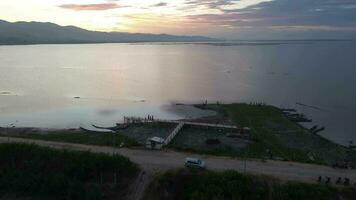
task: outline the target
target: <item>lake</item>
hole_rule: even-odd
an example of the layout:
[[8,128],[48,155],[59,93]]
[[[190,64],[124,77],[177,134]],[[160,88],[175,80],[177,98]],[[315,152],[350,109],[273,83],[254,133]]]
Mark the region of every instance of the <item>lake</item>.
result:
[[356,41],[292,41],[290,42],[262,42],[227,44],[183,44],[171,43],[151,44],[145,43],[125,44],[40,45],[18,46],[0,46],[0,127],[18,126],[50,128],[73,128],[92,124],[111,125],[122,120],[122,116],[146,116],[150,114],[160,118],[174,119],[195,117],[212,114],[184,107],[171,106],[179,102],[187,103],[214,102],[261,102],[287,108],[294,108],[312,118],[313,122],[306,126],[310,127],[314,125],[325,126],[326,130],[319,134],[340,144],[348,144],[348,140],[356,140]]

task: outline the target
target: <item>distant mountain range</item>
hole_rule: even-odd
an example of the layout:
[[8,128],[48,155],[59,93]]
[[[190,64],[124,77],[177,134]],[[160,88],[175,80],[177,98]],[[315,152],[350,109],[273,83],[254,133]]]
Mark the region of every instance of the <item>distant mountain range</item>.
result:
[[90,31],[73,26],[61,26],[52,23],[30,22],[18,22],[12,23],[0,20],[0,45],[23,44],[58,44],[81,43],[113,43],[136,42],[200,42],[215,41],[216,39],[200,36],[180,36],[164,34],[149,34],[137,33],[115,32],[106,32]]

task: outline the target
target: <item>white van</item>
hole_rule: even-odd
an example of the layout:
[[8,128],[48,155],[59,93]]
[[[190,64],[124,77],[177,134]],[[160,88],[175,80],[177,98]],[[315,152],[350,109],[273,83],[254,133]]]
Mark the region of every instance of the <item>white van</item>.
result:
[[206,165],[204,161],[200,160],[201,159],[187,157],[185,160],[185,166],[191,168],[205,169],[206,167]]

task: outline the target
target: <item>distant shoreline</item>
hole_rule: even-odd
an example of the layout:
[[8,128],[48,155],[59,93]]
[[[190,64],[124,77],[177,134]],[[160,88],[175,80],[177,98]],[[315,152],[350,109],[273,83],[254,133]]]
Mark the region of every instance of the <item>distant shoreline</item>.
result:
[[272,45],[295,44],[311,44],[315,42],[356,42],[356,39],[344,40],[339,39],[331,40],[311,40],[305,39],[307,40],[230,40],[222,40],[200,41],[149,41],[151,40],[143,41],[107,41],[109,42],[103,41],[94,41],[96,42],[88,41],[80,41],[58,42],[45,42],[13,43],[0,43],[0,46],[22,46],[43,45],[83,45],[87,44],[90,45],[94,44],[98,45],[103,44],[134,44],[157,45],[200,45],[223,46],[257,46]]

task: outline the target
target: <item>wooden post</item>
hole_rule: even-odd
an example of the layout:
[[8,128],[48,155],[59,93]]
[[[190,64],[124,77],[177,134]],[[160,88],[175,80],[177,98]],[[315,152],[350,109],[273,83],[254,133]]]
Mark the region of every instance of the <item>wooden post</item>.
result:
[[114,173],[114,184],[117,184],[117,175],[118,174]]
[[100,183],[103,184],[103,176],[101,171],[100,174]]

